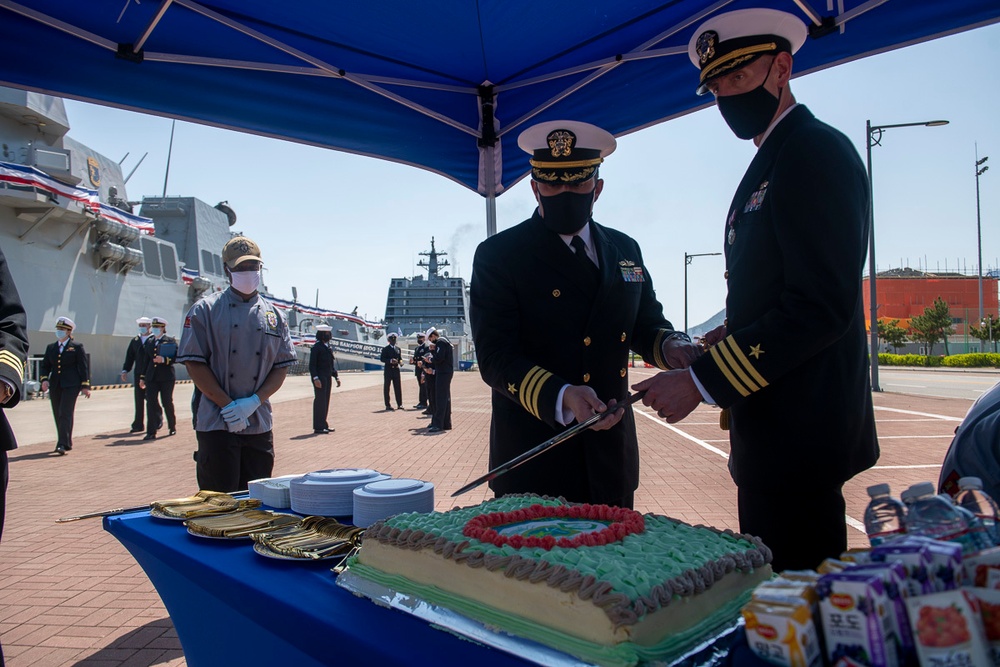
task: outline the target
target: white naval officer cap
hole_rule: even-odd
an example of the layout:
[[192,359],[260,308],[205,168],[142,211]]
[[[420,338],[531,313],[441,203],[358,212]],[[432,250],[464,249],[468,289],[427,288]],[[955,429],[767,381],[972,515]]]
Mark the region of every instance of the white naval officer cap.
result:
[[518,146],[533,157],[528,161],[532,167],[531,178],[539,182],[557,184],[583,182],[593,177],[604,158],[614,152],[618,143],[610,132],[589,123],[567,120],[556,120],[537,124],[523,131],[518,138]]
[[167,321],[163,318],[159,317],[153,317],[151,322],[152,326],[159,326],[164,327],[167,325]]
[[435,327],[429,327],[431,328],[427,329],[424,335],[428,338],[434,333],[438,331]]
[[318,332],[328,332],[332,331],[332,327],[330,325],[322,324],[318,324],[320,325],[316,325],[315,330]]
[[795,54],[804,43],[808,32],[805,23],[793,14],[778,10],[762,8],[752,8],[727,12],[710,18],[700,25],[691,38],[688,45],[688,54],[692,63],[701,70],[697,94],[702,95],[708,92],[707,84],[711,79],[749,64],[762,55],[783,52]]
[[57,319],[55,326],[56,329],[62,329],[72,331],[75,329],[75,322],[68,317],[62,316]]
[[140,317],[135,321],[139,325],[150,325],[152,324],[152,320],[148,317],[142,316],[144,317]]

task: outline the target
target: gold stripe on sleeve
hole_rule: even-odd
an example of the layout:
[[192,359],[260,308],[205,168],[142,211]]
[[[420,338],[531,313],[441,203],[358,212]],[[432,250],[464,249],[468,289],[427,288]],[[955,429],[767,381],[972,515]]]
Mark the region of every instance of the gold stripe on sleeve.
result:
[[757,391],[761,388],[744,370],[737,361],[730,349],[736,349],[735,342],[731,335],[722,341],[720,352],[729,365],[731,369],[739,378],[751,392]]
[[23,377],[24,366],[22,361],[12,352],[8,350],[2,350],[0,353],[0,363],[4,363],[14,369],[17,373],[18,377]]
[[759,384],[761,388],[768,386],[768,382],[762,376],[753,366],[748,357],[742,352],[734,339],[730,336],[726,340],[729,344],[733,355],[739,363],[754,380]]
[[741,396],[748,396],[751,392],[747,390],[741,382],[734,376],[727,363],[719,351],[720,346],[717,345],[710,348],[710,354],[712,358],[716,363],[720,370],[733,387],[739,392]]
[[657,367],[661,369],[667,369],[667,365],[662,354],[662,345],[663,339],[667,333],[667,329],[660,329],[657,334],[654,340],[653,353],[654,362]]
[[534,416],[540,419],[540,412],[538,402],[542,387],[553,375],[549,372],[539,367],[535,367],[529,374],[530,378],[522,388],[521,400],[526,409]]

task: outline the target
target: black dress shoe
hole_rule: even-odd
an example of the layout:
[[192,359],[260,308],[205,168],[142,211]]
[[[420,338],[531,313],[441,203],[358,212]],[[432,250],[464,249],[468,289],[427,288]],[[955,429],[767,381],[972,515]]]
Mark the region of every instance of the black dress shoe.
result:
[[144,432],[145,430],[144,426],[141,426],[137,428],[134,427],[130,429],[129,433],[132,434]]
[[406,410],[402,407],[404,406],[398,405],[397,408],[399,410]]
[[328,429],[314,429],[314,434],[326,434],[330,432],[330,430]]
[[426,409],[427,406],[424,404],[418,404],[413,406],[414,409],[422,409],[420,410]]
[[387,405],[385,407],[385,411],[394,411],[394,410],[391,406]]
[[55,453],[61,456],[66,454],[66,449],[62,447],[58,447],[55,449]]
[[168,435],[171,436],[176,435],[177,432],[176,429],[171,428],[169,431]]
[[444,429],[434,426],[428,428],[427,432],[430,433],[435,433],[440,432]]
[[424,409],[423,414],[428,415],[433,415],[433,411],[431,410],[425,410]]
[[143,439],[143,441],[149,441],[157,439],[155,434],[147,434]]

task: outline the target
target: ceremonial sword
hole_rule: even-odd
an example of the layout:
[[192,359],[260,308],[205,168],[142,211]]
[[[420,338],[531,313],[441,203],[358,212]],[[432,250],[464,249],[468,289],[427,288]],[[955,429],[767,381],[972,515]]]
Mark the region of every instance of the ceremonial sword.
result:
[[495,468],[452,493],[450,497],[455,497],[465,493],[508,472],[557,445],[562,443],[616,411],[618,407],[628,406],[641,399],[647,391],[644,390],[630,395],[623,402],[615,406],[615,410],[609,410],[603,413],[597,413],[588,419],[569,428],[509,461]]
[[[123,507],[80,515],[56,519],[55,523],[63,523],[76,521],[89,518],[94,518],[103,517],[144,510],[150,510],[151,503],[145,503],[147,504],[130,507]],[[227,493],[228,495],[233,496],[249,492],[246,490]]]

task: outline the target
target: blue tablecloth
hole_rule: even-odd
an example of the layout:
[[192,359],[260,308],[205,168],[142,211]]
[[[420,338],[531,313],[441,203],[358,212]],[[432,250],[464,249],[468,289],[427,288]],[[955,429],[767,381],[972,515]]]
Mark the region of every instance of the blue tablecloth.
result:
[[[205,539],[189,535],[182,523],[152,518],[146,511],[104,518],[104,527],[126,547],[146,573],[160,595],[178,633],[189,667],[245,667],[259,665],[306,667],[329,665],[417,666],[430,665],[523,666],[532,664],[512,655],[464,640],[407,614],[382,607],[338,587],[330,567],[337,561],[303,562],[268,559],[254,552],[250,541]],[[747,650],[737,662],[741,667],[760,664]]]

